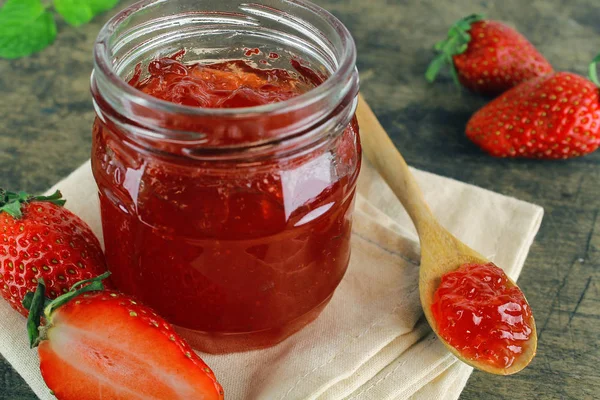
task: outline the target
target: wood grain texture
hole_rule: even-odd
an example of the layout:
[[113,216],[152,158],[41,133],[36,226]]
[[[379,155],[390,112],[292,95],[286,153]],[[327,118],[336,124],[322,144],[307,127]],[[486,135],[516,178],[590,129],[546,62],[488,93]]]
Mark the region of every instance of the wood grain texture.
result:
[[[600,191],[600,152],[578,159],[561,162],[548,162],[493,159],[481,152],[465,138],[464,127],[470,115],[487,101],[483,98],[456,90],[447,75],[435,85],[428,85],[422,76],[431,57],[431,46],[445,35],[447,26],[468,13],[481,12],[514,25],[532,41],[556,68],[585,74],[588,61],[600,51],[600,8],[595,0],[481,0],[477,1],[401,0],[318,0],[349,27],[357,42],[363,94],[410,165],[542,205],[547,213],[519,281],[535,313],[539,332],[538,355],[527,369],[512,377],[497,377],[474,372],[461,399],[594,399],[600,392]],[[56,44],[36,56],[16,61],[0,61],[0,184],[32,191],[43,191],[88,158],[94,112],[88,90],[92,43],[106,16],[102,16],[89,25],[76,29],[61,23]],[[36,399],[28,387],[6,362],[0,358],[0,399],[21,400]]]

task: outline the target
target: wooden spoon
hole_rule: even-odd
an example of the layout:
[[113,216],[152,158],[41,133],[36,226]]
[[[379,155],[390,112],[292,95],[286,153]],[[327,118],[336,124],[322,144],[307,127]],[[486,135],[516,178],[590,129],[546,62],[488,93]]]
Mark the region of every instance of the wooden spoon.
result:
[[[537,348],[537,336],[533,315],[531,321],[532,332],[524,351],[509,368],[500,368],[481,362],[463,357],[460,352],[446,342],[439,334],[437,324],[431,311],[434,294],[443,275],[454,270],[466,263],[488,264],[490,261],[460,241],[439,224],[426,203],[416,181],[406,163],[364,99],[359,94],[357,116],[359,122],[363,151],[369,160],[388,184],[403,205],[413,222],[419,234],[421,252],[420,275],[419,281],[420,297],[424,313],[432,329],[451,352],[464,362],[487,373],[506,375],[516,373],[528,365],[534,356]],[[510,283],[517,285],[509,278]]]

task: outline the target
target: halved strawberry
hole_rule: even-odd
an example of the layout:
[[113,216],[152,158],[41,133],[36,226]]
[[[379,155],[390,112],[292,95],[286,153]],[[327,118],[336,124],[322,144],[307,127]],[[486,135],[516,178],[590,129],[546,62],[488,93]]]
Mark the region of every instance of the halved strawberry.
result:
[[[38,283],[36,294],[23,303],[30,308],[28,329],[32,346],[39,345],[40,369],[45,382],[59,400],[86,400],[105,399],[118,400],[149,399],[182,400],[195,399],[214,400],[223,399],[223,390],[210,369],[196,354],[185,341],[176,334],[171,326],[149,308],[138,303],[130,297],[114,291],[104,291],[101,281],[108,273],[100,277],[81,282],[73,287],[71,291],[52,301],[44,300],[45,287],[42,278]],[[41,311],[45,314],[47,325],[38,329]]]

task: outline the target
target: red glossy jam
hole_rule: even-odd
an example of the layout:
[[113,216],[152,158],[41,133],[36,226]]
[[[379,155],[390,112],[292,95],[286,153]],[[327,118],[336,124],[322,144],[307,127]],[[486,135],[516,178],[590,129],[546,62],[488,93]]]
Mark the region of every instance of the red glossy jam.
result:
[[[97,120],[95,125],[93,168],[99,186],[106,255],[113,281],[120,289],[137,297],[184,331],[195,347],[212,352],[243,350],[275,344],[313,320],[328,302],[347,269],[350,253],[351,216],[355,185],[360,163],[360,154],[355,121],[330,146],[297,156],[239,167],[225,167],[189,159],[174,159],[136,150],[119,130]],[[321,82],[301,70],[259,69],[240,59],[213,64],[181,63],[180,55],[151,62],[146,78],[139,67],[130,84],[151,95],[174,103],[209,108],[249,107],[282,101],[306,92]],[[201,336],[190,337],[190,331]]]
[[[306,92],[321,83],[322,79],[308,68],[308,74],[299,63],[292,63],[300,73],[295,73],[282,69],[257,69],[244,60],[233,60],[219,63],[205,64],[197,63],[185,65],[179,61],[185,52],[178,52],[174,56],[153,61],[148,66],[149,77],[141,79],[142,70],[138,67],[134,76],[130,81],[131,85],[155,97],[171,102],[189,106],[211,108],[236,108],[257,106],[287,100]],[[245,53],[258,54],[258,49],[248,49]]]
[[432,311],[442,338],[467,358],[487,363],[495,367],[508,368],[523,353],[532,332],[531,325],[532,317],[531,310],[521,290],[512,284],[501,269],[490,263],[485,265],[473,264],[465,264],[456,270],[443,276],[440,285],[435,293]]

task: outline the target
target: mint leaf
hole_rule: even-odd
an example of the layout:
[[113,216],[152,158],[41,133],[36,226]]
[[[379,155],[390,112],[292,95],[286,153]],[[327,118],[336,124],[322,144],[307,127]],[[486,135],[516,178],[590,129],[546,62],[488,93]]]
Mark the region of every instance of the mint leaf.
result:
[[33,17],[34,19],[45,11],[46,7],[42,4],[40,0],[7,0],[4,5],[0,10],[0,15],[3,21],[13,20],[19,22]]
[[26,56],[41,50],[49,45],[54,41],[57,32],[55,23],[52,14],[48,12],[40,0],[8,0],[0,10],[0,58],[7,58],[12,59]]
[[113,8],[118,2],[118,0],[54,0],[54,6],[56,10],[65,20],[65,21],[74,26],[78,26],[86,23],[90,21],[98,14]]

